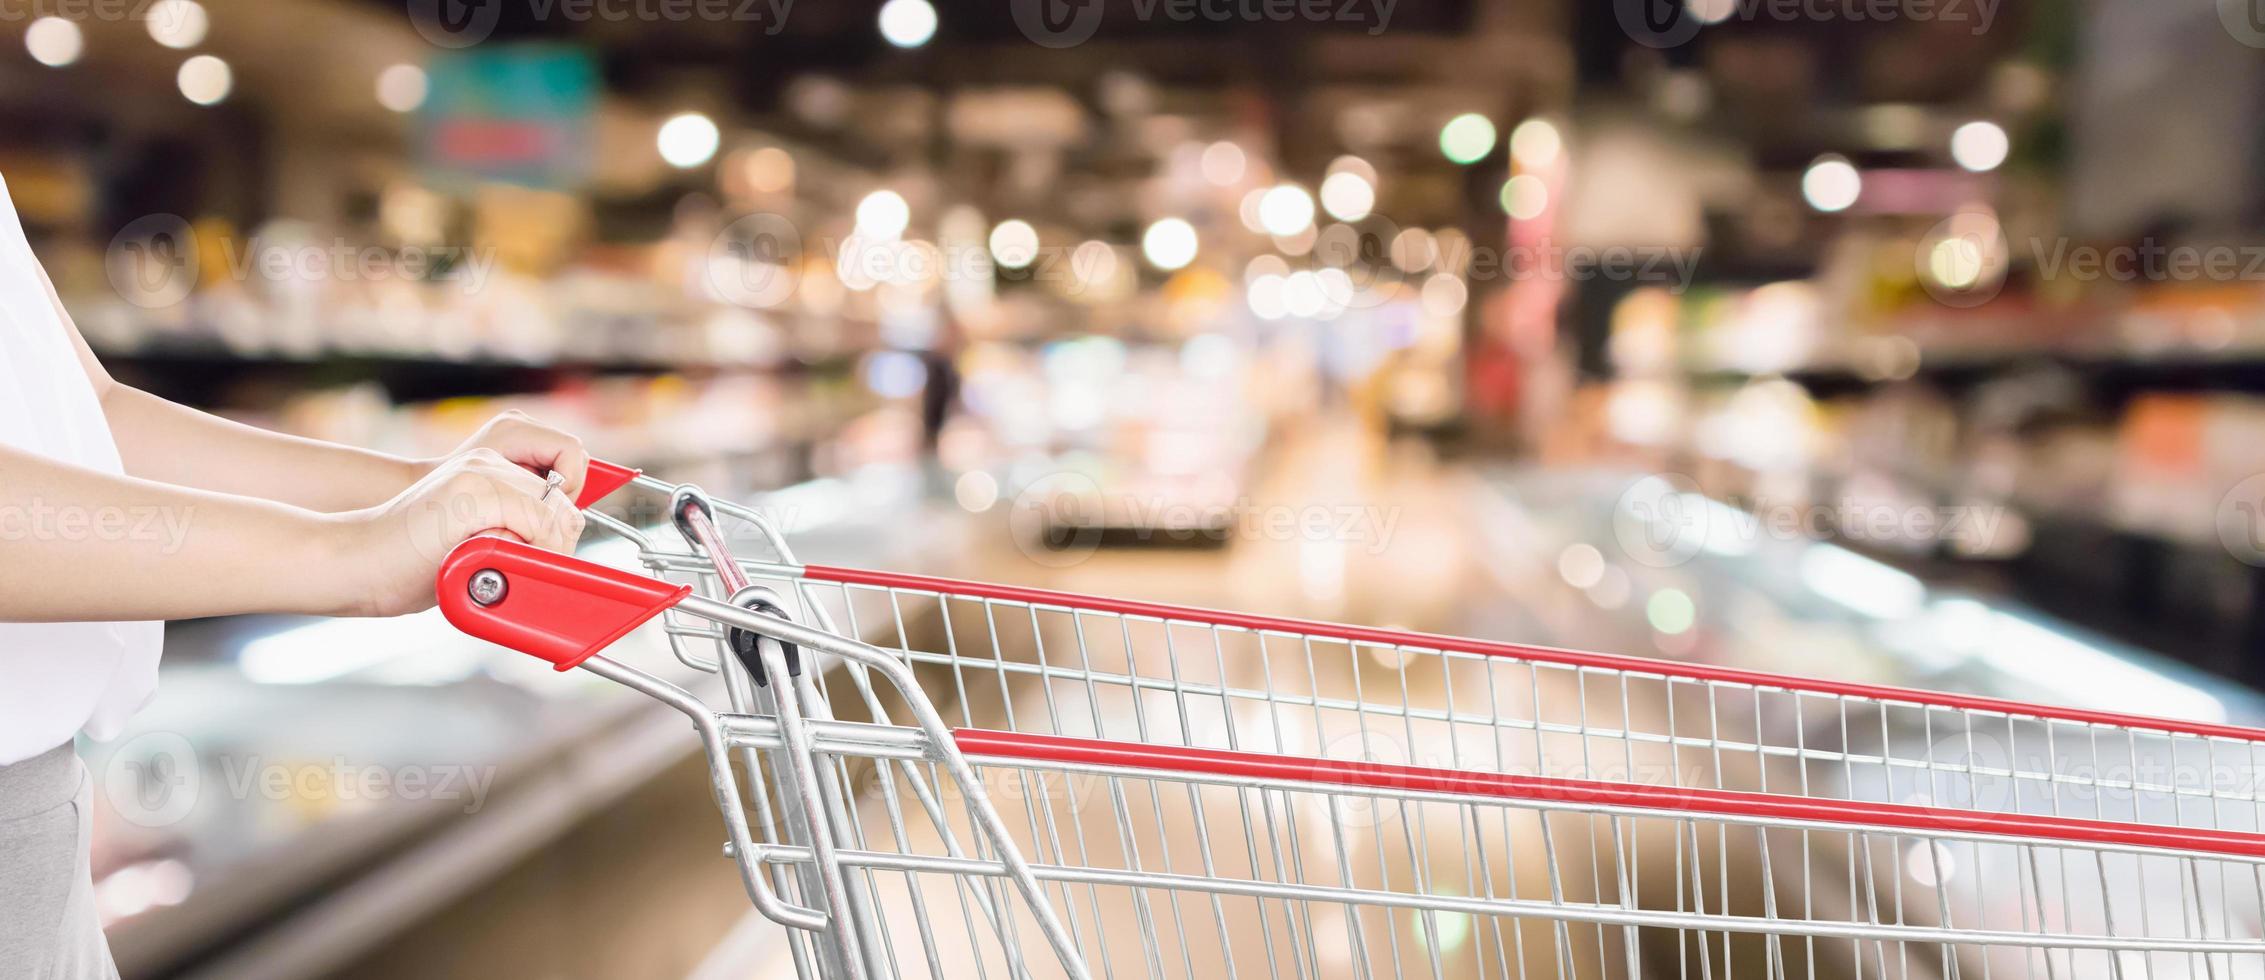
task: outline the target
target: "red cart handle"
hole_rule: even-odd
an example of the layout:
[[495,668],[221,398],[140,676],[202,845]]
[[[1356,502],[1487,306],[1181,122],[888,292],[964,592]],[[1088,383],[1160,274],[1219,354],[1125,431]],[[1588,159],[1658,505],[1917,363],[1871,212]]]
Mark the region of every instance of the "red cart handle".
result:
[[593,459],[588,464],[584,488],[575,503],[577,508],[586,509],[605,497],[636,479],[642,472],[636,469]]
[[[457,545],[442,563],[436,582],[436,599],[446,619],[464,633],[550,661],[561,671],[571,669],[690,594],[691,586],[673,584],[553,552],[493,534],[479,534]],[[637,478],[638,470],[592,459],[577,506],[585,508]]]
[[677,585],[490,535],[479,535],[460,543],[442,563],[436,587],[437,601],[448,621],[464,633],[541,658],[565,672],[691,594],[690,585]]

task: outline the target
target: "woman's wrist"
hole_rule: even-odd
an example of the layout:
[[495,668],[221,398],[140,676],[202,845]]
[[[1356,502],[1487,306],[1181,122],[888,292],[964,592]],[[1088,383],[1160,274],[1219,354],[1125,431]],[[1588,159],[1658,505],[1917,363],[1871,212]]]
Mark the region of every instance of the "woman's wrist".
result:
[[396,494],[426,477],[446,461],[446,456],[438,457],[401,458],[399,468],[402,479],[395,490]]
[[325,616],[355,615],[369,603],[363,568],[368,552],[369,510],[334,513],[302,512],[295,516],[298,561],[284,563],[299,570],[278,594],[297,596],[295,612]]

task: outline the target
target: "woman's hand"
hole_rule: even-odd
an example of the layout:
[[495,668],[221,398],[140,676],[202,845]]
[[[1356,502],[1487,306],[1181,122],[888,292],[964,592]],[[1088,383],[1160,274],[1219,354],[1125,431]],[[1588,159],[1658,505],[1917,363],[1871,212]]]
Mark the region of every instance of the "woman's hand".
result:
[[[577,443],[569,452],[557,443],[555,431],[544,429],[521,416],[507,424],[504,416],[481,431],[484,436],[493,430],[523,452],[517,459],[494,447],[475,447],[438,464],[432,471],[386,504],[340,516],[336,567],[350,575],[355,584],[337,612],[348,615],[390,616],[419,611],[435,604],[434,583],[440,563],[457,544],[484,531],[502,531],[550,551],[571,553],[585,524],[570,487],[578,483],[586,462]],[[528,470],[525,461],[553,451],[546,466],[556,465],[562,473],[570,463],[575,474],[555,489]]]
[[[538,476],[556,472],[564,479],[559,490],[570,503],[579,498],[585,483],[589,458],[579,438],[540,422],[517,410],[506,410],[487,422],[451,454],[450,459],[481,449],[494,451],[510,462]],[[440,466],[446,460],[435,460],[427,464],[433,468]]]

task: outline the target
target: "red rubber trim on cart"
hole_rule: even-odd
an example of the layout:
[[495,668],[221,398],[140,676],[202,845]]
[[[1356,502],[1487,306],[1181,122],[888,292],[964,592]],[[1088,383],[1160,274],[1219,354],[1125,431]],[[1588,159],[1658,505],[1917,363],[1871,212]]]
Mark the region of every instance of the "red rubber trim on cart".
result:
[[1937,833],[1979,834],[2066,843],[2130,846],[2248,857],[2265,857],[2265,834],[2160,826],[2087,819],[1790,796],[1776,794],[1438,769],[1344,760],[1325,760],[1223,750],[960,728],[952,733],[959,748],[970,757],[1050,762],[1214,776],[1230,779],[1265,779],[1406,793],[1419,792],[1549,803],[1604,805],[1686,814],[1760,818]]
[[586,509],[605,497],[636,479],[641,474],[639,470],[593,459],[588,465],[584,488],[575,503],[578,509]]
[[[444,616],[461,632],[553,662],[559,671],[569,670],[687,596],[692,589],[490,535],[480,535],[459,544],[442,563],[435,592]],[[472,576],[487,569],[503,574],[507,589],[499,602],[483,607],[470,597]]]
[[1689,663],[1216,610],[1153,602],[1107,598],[1060,591],[964,581],[939,577],[813,565],[804,567],[803,576],[812,580],[949,594],[1245,629],[1310,635],[1369,645],[1405,646],[1550,663],[1889,702],[1894,702],[2265,743],[2265,729],[2028,703],[2002,698],[1792,676],[1714,665]]

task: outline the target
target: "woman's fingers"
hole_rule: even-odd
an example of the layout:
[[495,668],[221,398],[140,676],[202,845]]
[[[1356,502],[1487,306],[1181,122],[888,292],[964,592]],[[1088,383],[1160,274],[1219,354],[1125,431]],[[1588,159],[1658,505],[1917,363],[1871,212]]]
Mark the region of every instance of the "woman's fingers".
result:
[[529,543],[552,551],[571,552],[578,540],[584,520],[562,485],[555,487],[512,462],[497,451],[478,448],[460,459],[460,484],[451,487],[455,498],[448,510],[460,520],[459,539],[493,528],[503,530]]
[[579,439],[570,434],[542,423],[513,409],[496,416],[465,444],[465,450],[489,449],[496,452],[515,465],[537,474],[558,473],[562,478],[561,488],[571,500],[578,498],[586,482],[589,458]]
[[570,505],[580,498],[587,482],[590,457],[578,440],[571,440],[570,444],[561,448],[550,466],[550,471],[561,475],[563,479],[560,488],[564,498]]

